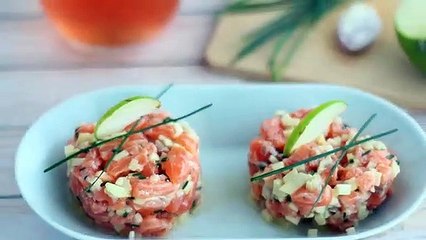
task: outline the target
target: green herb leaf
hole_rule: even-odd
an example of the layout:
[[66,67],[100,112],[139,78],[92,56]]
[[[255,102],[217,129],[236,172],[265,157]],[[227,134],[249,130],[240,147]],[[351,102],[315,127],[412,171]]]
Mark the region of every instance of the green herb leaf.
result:
[[296,28],[301,22],[300,14],[302,14],[303,9],[298,9],[289,13],[285,12],[269,22],[264,26],[255,30],[246,37],[245,36],[246,43],[243,47],[237,54],[231,63],[234,64],[243,58],[255,51],[265,43],[271,40],[282,33],[288,32],[290,28]]
[[175,85],[172,83],[168,85],[156,96],[156,99],[159,99],[173,87]]
[[371,151],[372,150],[368,150],[361,155],[363,156],[368,155]]
[[146,178],[142,173],[138,172],[137,173],[133,173],[132,176],[137,177],[140,179],[146,179]]
[[283,73],[286,69],[290,63],[297,51],[297,50],[303,42],[308,32],[310,25],[304,25],[299,28],[303,28],[294,33],[294,27],[291,31],[289,38],[294,35],[294,39],[289,39],[291,44],[287,53],[282,61],[278,63],[278,56],[282,49],[288,41],[285,41],[281,43],[278,42],[273,54],[274,60],[270,61],[269,68],[271,75],[272,80],[277,81],[282,79]]
[[187,181],[183,184],[182,189],[186,189],[184,188],[188,185],[189,181]]
[[[231,62],[232,65],[254,52],[264,44],[270,41],[277,36],[282,36],[276,44],[269,60],[268,65],[272,80],[282,79],[283,72],[291,61],[304,39],[307,33],[304,29],[293,42],[283,61],[279,65],[277,59],[279,53],[287,43],[289,38],[294,30],[302,27],[309,28],[337,6],[346,0],[279,0],[264,2],[254,2],[247,0],[241,0],[232,4],[225,9],[223,13],[234,13],[261,12],[267,10],[272,10],[283,13],[281,16],[257,29],[244,38],[246,42]],[[288,34],[288,37],[282,35]]]
[[279,76],[278,75],[278,69],[277,71],[278,66],[277,61],[281,51],[285,44],[293,34],[294,32],[294,27],[292,27],[289,31],[285,32],[280,36],[278,38],[274,46],[274,49],[269,60],[268,64],[269,70],[271,73],[271,77],[273,80],[277,80],[281,77]]
[[387,159],[392,160],[395,156],[396,155],[390,154],[386,156]]
[[224,13],[242,13],[253,12],[268,11],[272,10],[275,11],[280,7],[286,7],[295,2],[292,0],[277,0],[268,2],[266,1],[263,3],[250,3],[250,1],[244,0],[243,1],[239,1],[228,6],[223,12]]

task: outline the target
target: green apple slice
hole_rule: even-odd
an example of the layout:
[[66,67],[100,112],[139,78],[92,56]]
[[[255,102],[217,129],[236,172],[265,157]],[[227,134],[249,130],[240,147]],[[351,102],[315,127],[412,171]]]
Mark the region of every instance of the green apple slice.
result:
[[342,113],[347,108],[347,104],[345,102],[338,100],[334,100],[322,104],[317,107],[308,113],[300,122],[294,129],[290,135],[285,146],[284,153],[288,157],[294,150],[303,145],[313,141],[327,130],[334,119]]
[[415,65],[422,71],[426,74],[426,0],[403,0],[400,4],[395,16],[395,27],[398,39],[401,46],[411,62]]
[[156,99],[151,97],[141,96],[136,96],[124,100],[109,109],[100,119],[97,123],[95,129],[95,137],[98,139],[104,139],[114,134],[122,131],[124,127],[135,121],[142,116],[150,113],[159,108],[161,105],[160,101]]

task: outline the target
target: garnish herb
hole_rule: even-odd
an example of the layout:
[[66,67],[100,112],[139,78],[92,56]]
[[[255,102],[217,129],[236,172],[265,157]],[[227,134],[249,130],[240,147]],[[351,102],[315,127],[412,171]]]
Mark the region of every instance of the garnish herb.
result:
[[128,212],[124,212],[123,217],[127,217],[129,213]]
[[349,162],[351,164],[352,164],[356,161],[354,159],[350,159]]
[[80,198],[77,196],[76,197],[76,198],[80,206],[82,206],[82,202]]
[[192,203],[190,211],[191,214],[197,206],[197,204],[198,206],[197,201],[194,200]]
[[[257,29],[256,29],[243,38],[245,44],[236,55],[231,64],[234,64],[245,57],[249,55],[268,42],[272,41],[276,41],[268,63],[268,66],[273,80],[279,80],[282,76],[282,72],[289,63],[300,45],[303,41],[309,29],[324,16],[345,0],[283,0],[269,1],[265,3],[246,0],[241,0],[230,5],[225,9],[223,13],[240,13],[269,11],[273,10],[281,14],[276,18]],[[289,50],[285,55],[282,61],[277,60],[283,48],[288,45]]]
[[267,163],[262,162],[258,164],[259,171],[260,170],[262,171],[266,168],[267,164]]
[[188,185],[189,181],[187,181],[183,184],[182,189],[186,189],[184,188]]
[[140,179],[146,179],[146,178],[142,173],[138,172],[139,173],[133,173],[132,176],[138,177]]
[[251,178],[250,181],[254,182],[262,179],[266,177],[278,174],[284,172],[288,170],[291,170],[298,166],[303,165],[312,161],[328,156],[328,155],[336,153],[346,149],[349,149],[360,144],[391,134],[399,130],[397,129],[394,129],[387,131],[370,137],[365,139],[348,144],[345,146],[337,148],[305,159],[288,166],[271,171]]
[[[349,149],[350,148],[345,148],[342,152],[338,159],[332,167],[328,176],[316,200],[312,206],[310,212],[312,212],[316,205],[320,200],[322,196],[332,177],[337,169],[337,168],[342,160],[346,155]],[[354,137],[350,140],[349,144],[353,144],[364,130],[377,115],[378,114],[373,114],[361,127]]]
[[[97,142],[87,147],[82,149],[76,153],[72,154],[65,158],[55,163],[44,170],[44,172],[47,172],[55,168],[73,158],[84,152],[108,142],[125,137],[128,133],[124,134],[122,134],[115,137]],[[131,134],[142,133],[150,129],[156,128],[156,127],[167,124],[172,122],[176,122],[189,117],[208,108],[209,108],[214,104],[208,104],[189,113],[180,117],[176,118],[172,118],[166,119],[161,122],[147,127],[133,132]]]
[[78,139],[79,135],[79,130],[80,128],[79,127],[75,129],[74,134],[74,138],[77,139]]
[[172,83],[168,85],[156,96],[156,99],[159,99],[173,87],[173,83]]
[[387,156],[386,157],[387,159],[392,160],[395,156],[396,155],[390,154]]
[[241,0],[232,4],[226,8],[225,8],[224,12],[227,13],[239,13],[244,12],[257,11],[261,10],[263,11],[271,9],[271,10],[275,10],[278,8],[276,7],[281,7],[286,6],[292,2],[288,0],[281,0],[273,2],[265,3],[261,3],[259,2],[251,4],[246,4],[247,0]]
[[361,155],[363,156],[368,155],[371,151],[372,150],[368,150]]

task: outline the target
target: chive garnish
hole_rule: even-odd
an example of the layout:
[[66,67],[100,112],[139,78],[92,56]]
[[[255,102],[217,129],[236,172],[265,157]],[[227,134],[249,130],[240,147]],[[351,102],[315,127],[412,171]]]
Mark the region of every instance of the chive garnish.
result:
[[242,0],[244,1],[238,1],[228,6],[224,11],[224,13],[239,13],[243,12],[243,13],[247,12],[256,11],[262,10],[262,11],[271,9],[272,10],[276,10],[277,7],[283,7],[287,6],[291,3],[287,0],[282,0],[271,3],[270,2],[266,3],[257,2],[252,4],[245,4],[246,1]]
[[368,155],[371,151],[372,150],[368,150],[361,155],[363,156]]
[[158,99],[160,98],[173,87],[174,84],[172,83],[168,85],[155,97]]
[[192,203],[190,211],[192,214],[192,212],[197,206],[198,205],[197,200],[194,200]]
[[[76,153],[72,154],[65,158],[53,164],[44,170],[44,172],[47,172],[55,168],[73,158],[84,152],[108,142],[125,137],[128,133],[125,133],[112,138],[97,142],[87,147],[82,149]],[[176,122],[189,117],[208,108],[209,108],[214,104],[208,104],[189,113],[180,117],[176,118],[172,118],[166,119],[161,122],[147,127],[133,132],[132,133],[131,135],[138,133],[142,133],[146,131],[172,122]]]
[[[238,51],[231,64],[234,64],[256,51],[267,43],[276,41],[268,63],[268,67],[273,80],[279,80],[283,76],[283,72],[291,61],[297,50],[304,41],[310,29],[324,16],[345,1],[337,0],[293,0],[257,1],[240,0],[232,3],[223,11],[224,14],[231,13],[237,13],[242,14],[250,12],[257,12],[272,11],[277,12],[279,16],[247,34],[242,40],[244,44],[242,48]],[[282,61],[278,61],[278,57],[283,58]],[[284,50],[285,55],[281,57],[281,54]]]
[[79,135],[79,128],[81,127],[79,127],[75,129],[74,134],[74,138],[77,139],[78,139]]
[[288,170],[291,170],[296,167],[327,156],[331,154],[333,154],[346,149],[349,149],[360,144],[391,134],[399,130],[397,129],[393,129],[388,131],[387,131],[364,139],[359,141],[354,142],[345,146],[337,148],[305,159],[288,166],[271,171],[251,178],[250,181],[254,182],[262,179],[266,177],[278,174],[284,172]]
[[[316,200],[312,206],[310,212],[312,212],[316,205],[320,200],[333,175],[342,160],[346,155],[349,149],[350,148],[345,148],[338,159],[332,167],[328,176]],[[369,118],[361,127],[354,137],[350,140],[349,144],[352,144],[357,141],[357,139],[360,135],[370,123],[377,115],[378,114],[374,114],[369,117]]]
[[266,167],[267,165],[268,164],[264,162],[260,162],[258,165],[259,170],[263,171]]
[[80,206],[82,206],[82,202],[79,196],[76,196],[76,198]]
[[184,188],[188,185],[189,181],[187,181],[183,184],[182,189],[186,189]]
[[392,160],[395,156],[396,155],[390,154],[386,156],[387,159]]
[[137,177],[140,179],[146,179],[146,178],[142,173],[138,172],[139,173],[133,173],[132,176]]
[[351,164],[352,164],[356,161],[354,159],[350,159],[349,162]]
[[123,217],[127,217],[129,213],[128,212],[124,212]]

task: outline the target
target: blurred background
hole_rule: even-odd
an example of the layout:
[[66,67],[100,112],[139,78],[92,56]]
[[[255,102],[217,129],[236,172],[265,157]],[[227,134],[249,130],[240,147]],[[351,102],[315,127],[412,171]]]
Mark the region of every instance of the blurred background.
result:
[[[232,76],[246,81],[307,82],[331,83],[356,87],[380,95],[406,107],[422,110],[426,105],[426,83],[425,79],[426,63],[426,29],[424,12],[415,9],[425,9],[425,0],[367,0],[363,1],[339,0],[239,0],[235,1],[223,0],[200,1],[196,0],[161,0],[157,1],[143,0],[42,0],[38,1],[16,0],[4,0],[0,9],[0,71],[74,70],[100,68],[119,68],[123,69],[158,66],[196,66],[205,71],[213,72],[219,76]],[[405,95],[401,89],[411,93]]]

